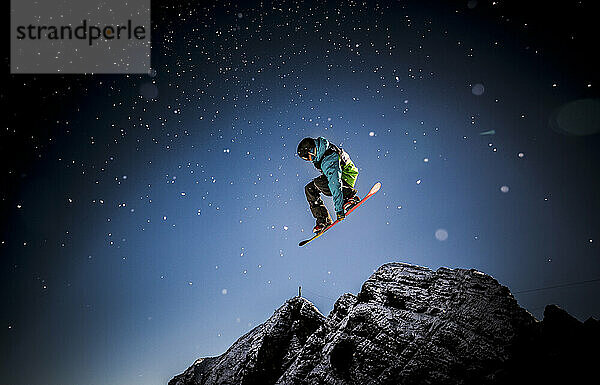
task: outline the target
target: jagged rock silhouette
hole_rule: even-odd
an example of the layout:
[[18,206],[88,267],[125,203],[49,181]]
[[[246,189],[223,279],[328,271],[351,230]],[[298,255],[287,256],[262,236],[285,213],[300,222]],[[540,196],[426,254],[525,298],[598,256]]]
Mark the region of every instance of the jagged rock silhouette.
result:
[[599,340],[599,321],[590,319],[583,324],[556,306],[547,306],[544,321],[538,321],[520,306],[507,288],[488,275],[475,270],[439,268],[436,272],[423,267],[400,263],[389,263],[379,268],[363,285],[359,295],[345,294],[338,299],[329,315],[325,317],[306,299],[299,297],[291,298],[266,321],[239,339],[222,356],[198,359],[190,368],[170,381],[168,385],[205,385],[228,384],[255,385],[330,384],[335,385],[358,384],[384,385],[401,384],[483,384],[555,383],[589,378]]

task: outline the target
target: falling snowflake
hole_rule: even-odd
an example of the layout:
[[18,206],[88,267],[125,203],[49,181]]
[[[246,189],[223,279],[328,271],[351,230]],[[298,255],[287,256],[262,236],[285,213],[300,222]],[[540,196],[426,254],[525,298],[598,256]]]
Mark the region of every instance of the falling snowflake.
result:
[[447,240],[448,236],[448,234],[447,230],[443,229],[438,229],[437,231],[436,229],[435,235],[436,239],[440,241],[444,241]]
[[483,95],[483,94],[485,91],[485,87],[480,83],[476,84],[472,87],[472,93],[477,96]]

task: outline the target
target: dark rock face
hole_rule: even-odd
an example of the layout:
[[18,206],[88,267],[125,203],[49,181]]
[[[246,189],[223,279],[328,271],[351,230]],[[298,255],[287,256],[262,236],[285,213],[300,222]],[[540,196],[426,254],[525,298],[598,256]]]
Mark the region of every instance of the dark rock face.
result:
[[168,385],[185,385],[196,384],[200,385],[233,384],[248,385],[273,384],[296,357],[308,339],[324,322],[325,317],[307,299],[295,297],[289,300],[275,312],[273,316],[263,324],[258,326],[242,337],[221,356],[199,359],[182,374],[177,376],[170,381]]
[[515,383],[513,379],[518,379],[524,383],[556,384],[589,383],[590,379],[597,376],[597,368],[600,356],[600,322],[591,318],[582,323],[555,305],[547,305],[544,312],[544,319],[526,332],[519,335],[512,348],[512,356],[499,377],[501,383]]
[[[558,379],[577,378],[591,372],[591,360],[597,360],[598,354],[585,353],[587,347],[598,349],[600,331],[599,322],[592,319],[581,323],[554,305],[546,308],[544,321],[540,322],[519,306],[509,290],[491,277],[474,270],[440,268],[436,271],[421,267],[392,262],[381,267],[364,283],[359,295],[345,294],[337,300],[329,316],[325,318],[304,298],[294,298],[288,301],[266,322],[241,338],[222,356],[197,360],[186,372],[169,381],[169,385],[256,384],[290,385],[295,384],[382,384],[518,384],[527,381],[553,383]],[[565,371],[565,362],[578,372]]]

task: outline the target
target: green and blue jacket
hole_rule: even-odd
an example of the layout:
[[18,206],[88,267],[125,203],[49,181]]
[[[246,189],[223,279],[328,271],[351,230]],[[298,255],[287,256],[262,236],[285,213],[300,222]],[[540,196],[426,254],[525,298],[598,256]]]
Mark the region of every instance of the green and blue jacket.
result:
[[316,168],[320,170],[328,179],[329,188],[332,194],[336,213],[343,212],[343,205],[344,201],[342,191],[342,180],[347,182],[352,187],[354,187],[358,174],[358,170],[351,160],[349,156],[344,150],[339,148],[323,137],[315,138],[316,148],[316,156],[313,162]]

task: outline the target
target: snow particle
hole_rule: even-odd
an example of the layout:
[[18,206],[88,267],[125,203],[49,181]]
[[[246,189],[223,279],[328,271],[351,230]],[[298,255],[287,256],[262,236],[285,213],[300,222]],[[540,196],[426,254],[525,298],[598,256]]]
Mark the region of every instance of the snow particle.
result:
[[472,93],[477,96],[482,96],[485,91],[484,85],[480,83],[476,83],[472,88]]
[[447,240],[448,236],[448,234],[447,230],[443,229],[439,229],[435,231],[435,238],[440,241],[444,241]]
[[224,290],[223,288],[221,292],[222,294],[223,295],[227,295],[228,291],[225,287]]
[[500,186],[500,191],[504,193],[508,193],[509,191],[509,187],[505,185],[504,184],[501,188]]
[[519,158],[522,158],[526,155],[522,152],[519,152],[518,155]]
[[369,131],[369,136],[371,137],[375,136],[375,134],[372,130],[370,133]]

